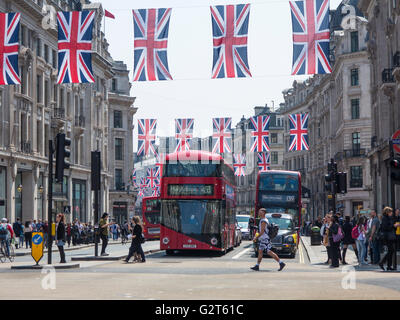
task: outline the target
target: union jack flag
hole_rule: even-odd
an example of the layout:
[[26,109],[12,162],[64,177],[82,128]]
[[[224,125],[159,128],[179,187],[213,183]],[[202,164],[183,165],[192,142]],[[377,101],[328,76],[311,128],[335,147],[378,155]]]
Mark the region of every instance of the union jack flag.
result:
[[213,147],[212,152],[218,153],[231,152],[232,135],[231,130],[231,118],[213,118],[213,137],[212,135]]
[[247,77],[251,77],[248,63],[247,52],[248,25],[249,21],[250,4],[238,4],[240,5],[214,6],[210,7],[211,11],[213,35],[213,63],[212,78],[224,78]]
[[143,9],[133,10],[134,30],[134,81],[172,80],[168,67],[167,50],[169,22],[172,9],[161,8],[159,9]]
[[6,85],[19,84],[21,83],[19,73],[18,63],[19,41],[20,13],[0,13],[0,85]]
[[146,191],[149,186],[149,181],[145,178],[147,177],[141,177],[140,180],[139,189],[139,193],[138,195],[144,196]]
[[154,197],[158,197],[160,195],[160,191],[159,187],[156,187],[152,189],[152,196]]
[[263,153],[258,153],[258,165],[259,171],[265,171],[270,170],[270,154],[268,151],[267,153],[261,152]]
[[162,175],[163,163],[164,165],[165,159],[165,154],[163,153],[159,153],[157,154],[156,155],[156,161],[155,165],[157,168],[157,176],[161,177]]
[[235,170],[235,176],[245,176],[246,159],[246,155],[244,154],[233,154],[233,159],[234,161],[233,166]]
[[136,171],[136,169],[133,169],[131,176],[131,181],[133,186],[136,187],[137,187],[136,180],[137,176]]
[[329,0],[304,0],[302,1],[290,1],[293,36],[293,58],[292,75],[307,74],[323,74],[332,72],[329,60],[329,44],[330,38],[329,15]]
[[250,118],[250,128],[252,129],[251,134],[252,140],[252,144],[250,150],[252,152],[259,152],[270,151],[269,144],[269,128],[270,116],[257,116]]
[[307,112],[306,114],[297,114],[289,115],[290,132],[290,136],[289,151],[294,151],[309,150],[308,135],[308,118],[309,116]]
[[95,16],[95,11],[83,10],[84,11],[61,12],[57,12],[58,30],[58,84],[67,83],[95,83],[92,68],[92,36],[93,24]]
[[190,141],[192,140],[193,136],[194,119],[176,119],[175,122],[175,134],[176,142],[177,146],[176,147],[175,152],[180,151],[186,151],[190,150]]
[[147,155],[151,152],[152,154],[156,154],[155,146],[154,146],[156,138],[156,131],[157,119],[138,119],[138,148],[137,155],[139,156],[143,155]]
[[158,180],[159,170],[158,170],[155,168],[148,168],[147,171],[147,175],[146,177],[148,185],[151,189],[155,188],[157,185],[157,181],[155,180]]

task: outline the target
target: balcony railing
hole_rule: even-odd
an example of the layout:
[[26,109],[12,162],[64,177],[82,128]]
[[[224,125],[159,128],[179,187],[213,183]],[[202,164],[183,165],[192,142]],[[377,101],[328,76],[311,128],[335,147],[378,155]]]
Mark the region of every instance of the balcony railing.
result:
[[31,141],[26,141],[21,143],[21,151],[22,153],[26,153],[30,154],[32,151],[31,145]]
[[65,117],[65,109],[63,108],[55,108],[54,110],[53,117],[57,119],[64,119]]
[[400,67],[400,51],[398,51],[394,54],[393,59],[393,64],[395,68]]
[[358,157],[362,157],[366,155],[366,149],[360,148],[354,148],[356,149],[346,150],[342,151],[344,152],[339,152],[334,156],[335,160],[340,160],[348,158]]
[[387,83],[393,83],[395,82],[393,74],[392,74],[394,69],[392,68],[387,68],[389,69],[384,69],[382,72],[382,81],[384,84]]
[[350,188],[362,188],[363,186],[363,180],[361,179],[351,179],[350,182]]
[[85,117],[80,115],[81,116],[75,116],[75,126],[78,127],[85,127]]

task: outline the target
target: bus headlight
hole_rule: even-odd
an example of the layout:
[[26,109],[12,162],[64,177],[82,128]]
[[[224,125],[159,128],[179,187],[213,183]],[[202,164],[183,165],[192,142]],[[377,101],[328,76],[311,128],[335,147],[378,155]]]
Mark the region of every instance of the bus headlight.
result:
[[163,244],[167,245],[170,241],[168,237],[164,237],[162,241],[163,241]]
[[286,242],[290,244],[293,244],[294,243],[294,239],[293,236],[289,235],[291,236],[287,236],[285,239],[285,243]]
[[218,242],[217,238],[213,237],[211,240],[211,244],[215,246],[215,244],[216,246]]

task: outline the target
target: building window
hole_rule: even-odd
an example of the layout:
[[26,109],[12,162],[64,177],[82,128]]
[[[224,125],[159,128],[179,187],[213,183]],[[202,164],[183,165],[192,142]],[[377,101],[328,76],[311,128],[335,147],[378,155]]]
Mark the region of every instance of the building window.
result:
[[354,69],[351,69],[351,86],[358,86],[359,84],[359,72],[358,68]]
[[273,144],[277,144],[278,142],[278,138],[277,133],[271,133],[271,143]]
[[358,210],[361,210],[363,207],[363,203],[362,201],[358,201],[356,202],[352,202],[352,207],[353,213],[352,211],[353,216],[357,216]]
[[42,76],[38,75],[37,76],[36,91],[37,103],[42,103],[43,99],[42,101]]
[[112,79],[112,91],[115,92],[117,91],[117,79]]
[[359,51],[359,44],[358,35],[358,31],[355,31],[350,33],[351,37],[351,52],[355,52]]
[[22,173],[20,172],[18,172],[15,179],[15,219],[18,218],[22,221],[22,207],[23,203],[22,199],[22,195],[23,189],[22,192],[18,192],[17,187],[23,184],[22,177]]
[[114,111],[114,128],[123,128],[122,117],[122,111]]
[[57,52],[54,50],[52,50],[52,67],[55,69],[57,69]]
[[352,133],[352,147],[353,153],[359,153],[360,151],[360,147],[361,143],[360,134],[359,132],[356,132]]
[[278,164],[278,152],[274,151],[272,152],[271,153],[271,164]]
[[360,117],[359,100],[360,99],[352,99],[351,102],[351,115],[352,119],[359,119]]
[[23,25],[21,25],[20,32],[20,43],[21,45],[26,47],[26,27]]
[[123,139],[119,138],[115,138],[115,160],[123,160]]
[[48,45],[44,44],[44,58],[47,63],[49,62],[49,49]]
[[71,211],[72,211],[74,221],[76,219],[77,219],[82,222],[87,222],[86,211],[86,181],[82,180],[73,179],[72,181],[73,185],[73,207]]
[[20,69],[20,77],[21,81],[20,86],[20,93],[23,94],[27,94],[26,85],[26,77],[25,70],[24,66],[21,66]]
[[350,187],[353,188],[361,188],[363,185],[363,179],[362,170],[362,166],[351,166],[350,169]]
[[46,109],[48,107],[49,107],[50,98],[49,87],[49,80],[45,80],[45,86],[44,88],[45,92],[45,96],[44,101]]
[[124,190],[124,186],[122,174],[122,169],[115,169],[115,186],[116,190]]
[[36,42],[36,55],[39,57],[43,56],[42,55],[41,44],[41,40],[38,38]]

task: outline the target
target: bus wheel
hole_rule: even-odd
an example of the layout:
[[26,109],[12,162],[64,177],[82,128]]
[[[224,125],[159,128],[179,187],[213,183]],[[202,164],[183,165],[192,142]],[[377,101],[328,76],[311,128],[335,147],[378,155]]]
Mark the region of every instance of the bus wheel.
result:
[[173,255],[174,254],[174,250],[166,250],[166,254],[169,255]]

